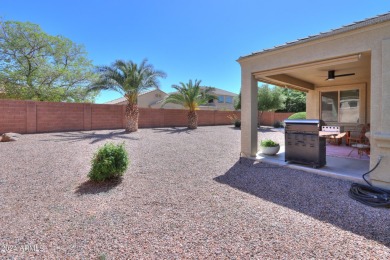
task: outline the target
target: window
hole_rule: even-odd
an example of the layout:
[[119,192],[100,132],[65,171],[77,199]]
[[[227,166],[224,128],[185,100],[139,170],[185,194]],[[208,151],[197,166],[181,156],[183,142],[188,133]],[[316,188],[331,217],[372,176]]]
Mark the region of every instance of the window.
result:
[[325,121],[326,122],[338,122],[338,92],[323,92],[321,96],[321,119]]
[[233,98],[230,96],[226,96],[225,101],[227,103],[231,103],[229,104],[233,103]]
[[218,96],[218,103],[224,103],[224,96]]
[[345,90],[325,92],[321,92],[321,119],[327,122],[350,123],[359,123],[360,117],[360,93],[359,89],[353,89],[351,90]]

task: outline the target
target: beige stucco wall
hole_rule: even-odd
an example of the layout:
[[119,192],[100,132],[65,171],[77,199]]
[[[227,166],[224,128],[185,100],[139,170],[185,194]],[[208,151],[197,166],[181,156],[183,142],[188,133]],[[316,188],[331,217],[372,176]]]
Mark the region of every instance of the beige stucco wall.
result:
[[165,98],[167,95],[166,93],[160,90],[156,90],[143,94],[139,95],[138,98],[138,106],[142,108],[149,108],[151,105],[156,103],[156,102],[161,100]]
[[[138,106],[141,108],[155,108],[160,109],[158,108],[173,109],[184,109],[183,106],[176,104],[168,103],[163,106],[163,100],[169,95],[164,92],[160,90],[154,90],[147,93],[139,95],[138,98]],[[200,109],[203,110],[234,110],[234,106],[233,103],[218,103],[218,100],[215,100],[213,106],[201,106]],[[116,104],[120,105],[124,105],[127,104],[127,101],[124,101]],[[234,100],[234,96],[231,96],[233,101]],[[226,94],[225,97],[226,99]]]
[[[238,60],[241,65],[242,89],[242,129],[241,134],[242,152],[254,156],[257,150],[257,137],[256,120],[253,116],[257,100],[252,96],[256,95],[254,89],[258,85],[253,83],[253,73],[278,68],[300,64],[352,54],[367,52],[371,52],[371,77],[370,82],[361,82],[367,85],[367,104],[370,108],[367,118],[371,125],[371,168],[375,165],[379,156],[383,158],[381,164],[370,176],[373,182],[379,186],[390,188],[390,172],[386,169],[390,169],[390,117],[389,113],[390,109],[390,21],[380,24],[309,42],[264,53]],[[318,89],[308,91],[307,98],[307,107],[308,117],[318,118],[319,112],[319,102]]]
[[171,109],[183,109],[183,106],[176,104],[168,103],[164,105],[163,106],[163,102],[162,101],[152,105],[151,108],[155,108],[160,109],[158,108]]
[[[153,105],[160,100],[164,99],[167,95],[166,93],[158,89],[139,95],[138,98],[138,106],[141,108],[149,108]],[[122,105],[126,105],[127,103],[127,101],[123,101],[115,104]],[[160,105],[158,108],[159,108],[162,106]]]
[[234,104],[232,103],[218,103],[217,101],[216,106],[216,108],[219,110],[235,110],[234,108]]

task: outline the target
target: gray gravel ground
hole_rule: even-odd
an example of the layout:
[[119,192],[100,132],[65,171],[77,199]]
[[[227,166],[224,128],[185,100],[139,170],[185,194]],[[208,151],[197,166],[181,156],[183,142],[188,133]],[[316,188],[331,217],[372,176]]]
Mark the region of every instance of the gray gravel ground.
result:
[[[174,258],[245,258],[268,259],[390,259],[390,209],[378,209],[365,206],[350,199],[347,194],[351,182],[329,178],[291,169],[258,163],[244,159],[239,164],[240,140],[240,131],[228,126],[210,127],[201,127],[194,131],[180,128],[142,129],[138,133],[126,134],[121,130],[56,133],[25,135],[17,142],[0,143],[0,235],[0,258],[93,259],[104,256],[108,259],[141,258],[169,259]],[[98,185],[89,182],[87,178],[91,158],[96,149],[108,141],[125,142],[131,161],[130,167],[122,180]],[[265,128],[259,135],[259,140],[269,136],[282,141],[282,133]]]

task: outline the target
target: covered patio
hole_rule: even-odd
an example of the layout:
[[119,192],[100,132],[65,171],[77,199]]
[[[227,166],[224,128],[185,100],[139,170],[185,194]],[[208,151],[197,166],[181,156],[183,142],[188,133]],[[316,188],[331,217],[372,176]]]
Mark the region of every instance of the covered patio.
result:
[[[381,163],[377,169],[369,175],[374,185],[390,189],[390,175],[387,170],[390,166],[390,118],[387,113],[390,109],[390,86],[390,13],[382,15],[330,31],[241,57],[237,60],[241,66],[242,88],[242,115],[241,150],[243,154],[254,158],[258,151],[257,128],[257,95],[258,81],[274,85],[303,91],[307,93],[307,119],[320,119],[331,125],[344,127],[345,131],[353,129],[362,124],[370,126],[370,142],[371,148],[370,169],[376,164],[379,158],[382,158]],[[356,166],[356,162],[340,161],[336,160],[328,161],[326,166],[317,170],[336,174],[338,165],[345,171],[364,168]]]
[[362,176],[365,173],[369,170],[369,161],[360,159],[343,157],[338,157],[326,155],[326,159],[327,163],[324,167],[318,168],[314,168],[309,165],[300,164],[296,164],[288,162],[285,162],[285,148],[286,147],[282,146],[280,151],[274,156],[265,155],[258,153],[256,156],[256,160],[262,162],[274,164],[294,169],[306,171],[315,173],[324,176],[334,177],[335,178],[348,180],[359,183],[364,183]]

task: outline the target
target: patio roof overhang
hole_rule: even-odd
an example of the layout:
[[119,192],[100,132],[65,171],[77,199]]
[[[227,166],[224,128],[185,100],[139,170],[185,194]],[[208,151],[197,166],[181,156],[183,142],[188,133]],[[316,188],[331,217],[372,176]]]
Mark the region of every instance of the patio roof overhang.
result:
[[[238,58],[241,68],[241,88],[242,92],[241,113],[241,153],[250,156],[256,155],[258,134],[257,125],[257,104],[258,82],[263,82],[307,92],[306,99],[308,118],[321,118],[321,94],[325,92],[358,89],[362,94],[360,100],[361,104],[357,123],[363,124],[370,123],[371,137],[371,155],[370,166],[374,166],[379,158],[382,158],[380,166],[369,175],[373,183],[381,187],[390,188],[390,175],[387,171],[390,167],[390,117],[388,113],[390,105],[390,13],[313,37],[287,44],[283,46]],[[327,80],[329,71],[334,70],[336,75],[354,74],[350,76],[338,77],[334,80]]]
[[[258,81],[282,87],[294,89],[305,92],[313,90],[317,87],[322,87],[331,86],[335,84],[342,85],[365,82],[369,82],[370,78],[370,52],[364,52],[328,59],[315,61],[299,64],[260,71],[253,73],[254,78]],[[334,70],[338,73],[346,74],[349,73],[354,73],[354,75],[347,77],[339,78],[335,81],[326,81],[329,70]]]

